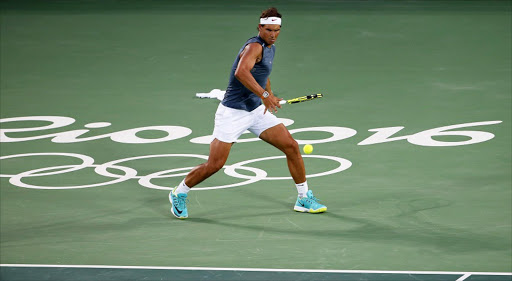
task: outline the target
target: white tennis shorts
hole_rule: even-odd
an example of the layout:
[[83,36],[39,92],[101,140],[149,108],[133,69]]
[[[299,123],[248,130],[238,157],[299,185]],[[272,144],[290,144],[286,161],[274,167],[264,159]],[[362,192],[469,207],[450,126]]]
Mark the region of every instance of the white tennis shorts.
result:
[[231,108],[225,106],[220,103],[215,115],[215,124],[213,133],[213,137],[223,142],[231,143],[236,142],[241,135],[247,130],[259,137],[262,132],[281,123],[277,117],[268,111],[264,115],[265,107],[263,104],[257,108],[250,112]]

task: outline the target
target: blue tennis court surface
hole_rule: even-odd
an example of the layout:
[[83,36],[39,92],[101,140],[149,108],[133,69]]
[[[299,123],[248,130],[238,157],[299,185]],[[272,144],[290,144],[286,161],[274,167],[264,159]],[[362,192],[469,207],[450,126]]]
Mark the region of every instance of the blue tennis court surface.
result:
[[2,265],[1,276],[7,280],[99,280],[147,280],[255,280],[281,280],[285,281],[316,280],[339,280],[398,281],[414,280],[433,281],[491,280],[496,281],[507,281],[512,280],[512,273],[451,272],[378,271],[350,270],[304,270],[270,269],[259,269],[241,268],[237,269],[227,268],[186,268],[110,266],[78,266],[18,265]]

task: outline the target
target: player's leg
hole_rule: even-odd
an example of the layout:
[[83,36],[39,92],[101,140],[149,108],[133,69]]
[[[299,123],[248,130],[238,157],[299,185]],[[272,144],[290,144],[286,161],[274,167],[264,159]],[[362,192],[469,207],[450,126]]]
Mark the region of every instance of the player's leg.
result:
[[261,133],[259,137],[263,140],[281,150],[286,156],[289,170],[294,180],[299,194],[293,210],[300,212],[317,213],[325,212],[328,208],[326,206],[319,203],[318,200],[309,189],[307,184],[304,164],[298,144],[293,138],[289,132],[283,124],[279,124],[267,129]]
[[[213,134],[214,139],[210,145],[210,151],[208,161],[194,168],[178,186],[169,193],[169,198],[173,206],[172,211],[175,216],[179,218],[186,218],[188,215],[186,209],[186,199],[190,188],[200,183],[215,173],[223,167],[228,157],[233,143],[239,138],[242,133],[248,129],[251,123],[251,113],[243,110],[238,110],[229,108],[219,103],[215,116],[215,124]],[[179,209],[174,209],[176,205]]]
[[224,165],[227,160],[231,148],[233,143],[229,143],[223,142],[215,138],[210,145],[210,151],[208,161],[194,168],[186,177],[184,181],[186,185],[190,188],[200,183],[221,169]]
[[177,218],[184,219],[188,217],[188,213],[186,203],[188,193],[192,187],[200,183],[221,169],[224,165],[229,155],[230,150],[232,146],[232,143],[223,142],[215,138],[210,145],[210,153],[207,162],[199,165],[192,169],[183,181],[169,193],[169,199],[172,205],[172,212]]
[[304,183],[306,180],[306,176],[304,163],[302,158],[298,144],[293,138],[285,126],[282,123],[267,129],[258,136],[263,140],[279,149],[286,155],[287,162],[290,173],[293,179],[296,184]]

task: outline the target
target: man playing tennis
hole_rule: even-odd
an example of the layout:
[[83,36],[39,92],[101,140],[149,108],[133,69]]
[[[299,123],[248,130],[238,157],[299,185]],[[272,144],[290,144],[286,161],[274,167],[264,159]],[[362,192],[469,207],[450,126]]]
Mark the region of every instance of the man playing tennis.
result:
[[181,183],[170,192],[169,199],[172,205],[172,212],[177,218],[184,219],[188,217],[186,202],[187,194],[190,189],[215,173],[223,167],[228,157],[231,148],[244,131],[248,130],[256,135],[261,139],[282,151],[286,156],[289,170],[298,190],[298,197],[293,210],[300,212],[319,213],[327,211],[327,207],[319,203],[308,188],[304,164],[298,144],[293,138],[287,129],[273,113],[277,112],[277,108],[281,108],[279,103],[281,99],[274,96],[271,89],[269,77],[272,69],[272,63],[275,52],[275,43],[280,33],[281,25],[281,14],[273,7],[262,12],[258,28],[258,36],[249,39],[240,50],[233,64],[227,89],[223,100],[219,105],[215,117],[215,123],[213,135],[214,139],[210,145],[210,153],[207,162],[195,167],[185,178]]

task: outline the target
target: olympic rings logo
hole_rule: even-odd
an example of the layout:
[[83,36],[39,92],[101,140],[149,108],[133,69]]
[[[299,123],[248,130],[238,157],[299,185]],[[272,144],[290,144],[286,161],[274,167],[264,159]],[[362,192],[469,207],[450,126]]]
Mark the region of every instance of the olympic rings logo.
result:
[[[209,156],[197,154],[160,154],[139,156],[115,160],[102,164],[94,164],[95,160],[91,157],[84,154],[70,153],[43,152],[45,153],[31,153],[1,156],[0,160],[4,161],[8,159],[39,156],[57,156],[77,158],[81,160],[82,164],[53,166],[34,169],[15,174],[0,174],[0,177],[9,178],[9,182],[15,186],[34,189],[74,189],[107,186],[133,179],[138,179],[138,183],[142,186],[148,188],[162,190],[171,190],[172,187],[157,185],[151,182],[153,179],[162,178],[185,177],[193,167],[186,167],[164,170],[144,175],[140,175],[136,169],[121,165],[121,163],[142,159],[176,157],[197,158],[206,160]],[[207,190],[228,188],[246,185],[263,180],[284,180],[293,179],[290,177],[269,177],[266,171],[258,168],[246,166],[248,164],[256,162],[285,158],[285,155],[252,159],[225,166],[223,167],[225,175],[245,180],[238,183],[222,185],[220,186],[197,187],[193,190]],[[45,186],[29,184],[22,181],[24,178],[43,177],[75,172],[87,168],[94,168],[94,172],[99,175],[113,179],[100,183],[63,186]],[[319,177],[341,172],[351,167],[352,163],[348,160],[340,157],[321,155],[304,155],[305,158],[315,158],[331,160],[337,163],[337,167],[328,171],[307,175],[308,178]],[[238,173],[237,170],[245,170],[255,175],[250,176]],[[107,169],[119,170],[121,174],[111,173]]]

